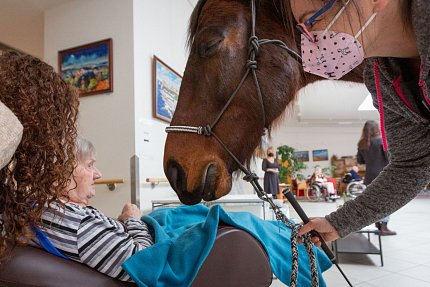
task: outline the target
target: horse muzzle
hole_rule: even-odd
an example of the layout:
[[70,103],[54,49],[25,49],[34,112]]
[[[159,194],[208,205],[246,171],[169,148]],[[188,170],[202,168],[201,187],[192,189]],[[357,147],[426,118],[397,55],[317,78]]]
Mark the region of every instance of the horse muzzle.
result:
[[165,173],[168,180],[181,202],[188,205],[192,205],[200,203],[202,199],[206,201],[213,201],[228,193],[231,188],[231,177],[222,163],[215,161],[200,161],[191,163],[187,166],[182,165],[177,161],[173,159],[169,159],[165,165]]

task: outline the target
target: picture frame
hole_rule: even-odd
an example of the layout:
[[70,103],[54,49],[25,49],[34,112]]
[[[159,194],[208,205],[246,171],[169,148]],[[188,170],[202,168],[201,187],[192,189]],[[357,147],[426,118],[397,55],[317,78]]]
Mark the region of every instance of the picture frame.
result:
[[304,162],[308,162],[309,160],[309,151],[296,151],[293,153],[293,157],[297,160],[303,161]]
[[329,157],[328,156],[328,150],[326,149],[320,149],[318,150],[313,150],[312,153],[313,161],[328,161]]
[[153,58],[153,117],[169,123],[171,122],[178,100],[179,92],[182,80],[182,76],[174,70],[164,62],[154,55]]
[[85,96],[113,92],[113,74],[112,39],[110,38],[99,41],[59,51],[58,56],[58,72],[64,80],[79,90],[80,96]]

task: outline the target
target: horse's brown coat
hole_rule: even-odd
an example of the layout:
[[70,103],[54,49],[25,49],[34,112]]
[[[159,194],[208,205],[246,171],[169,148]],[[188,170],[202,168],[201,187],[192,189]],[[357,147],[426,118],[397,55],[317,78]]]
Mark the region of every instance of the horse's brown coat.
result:
[[[245,65],[248,58],[248,41],[251,33],[250,0],[200,0],[190,18],[190,33],[189,37],[190,53],[184,74],[177,106],[171,125],[204,126],[210,124],[220,111],[238,84],[245,71]],[[319,78],[304,73],[299,63],[289,56],[287,52],[275,46],[268,45],[261,48],[257,57],[258,65],[257,73],[262,91],[265,111],[264,116],[260,106],[254,83],[250,75],[231,104],[213,130],[242,162],[249,161],[260,142],[264,126],[262,119],[265,115],[266,128],[270,129],[273,123],[295,99],[299,89]],[[202,198],[212,200],[227,194],[231,188],[231,175],[238,168],[230,157],[213,138],[189,133],[172,133],[167,136],[164,157],[164,167],[167,178],[183,203],[192,204],[200,202]],[[300,37],[294,31],[294,21],[291,16],[285,14],[283,7],[289,4],[285,0],[258,0],[257,5],[256,36],[262,39],[280,39],[290,47],[298,51]],[[345,76],[346,80],[362,82],[362,71],[359,69]]]

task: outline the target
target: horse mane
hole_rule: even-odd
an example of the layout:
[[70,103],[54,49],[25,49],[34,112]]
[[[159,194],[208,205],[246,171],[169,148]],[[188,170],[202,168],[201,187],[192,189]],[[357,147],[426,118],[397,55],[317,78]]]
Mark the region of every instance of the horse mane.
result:
[[[296,21],[291,13],[291,10],[286,8],[289,4],[285,2],[289,0],[255,0],[257,6],[271,3],[270,7],[271,7],[273,17],[277,19],[282,22],[286,30],[286,32],[290,32],[294,40],[297,33],[295,29],[294,29]],[[187,45],[188,49],[190,49],[194,40],[198,27],[198,23],[201,12],[207,0],[199,0],[196,5],[190,17],[189,22],[188,36],[187,41]],[[244,0],[243,1],[249,2],[252,0]]]

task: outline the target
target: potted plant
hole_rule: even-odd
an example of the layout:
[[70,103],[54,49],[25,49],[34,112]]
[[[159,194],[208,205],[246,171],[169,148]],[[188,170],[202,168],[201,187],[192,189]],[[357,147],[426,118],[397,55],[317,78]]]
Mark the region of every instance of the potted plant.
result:
[[303,180],[306,178],[300,171],[306,169],[306,165],[301,161],[294,158],[295,149],[286,145],[278,147],[277,152],[280,161],[279,176],[281,182],[291,184],[293,179],[297,179],[298,181]]

